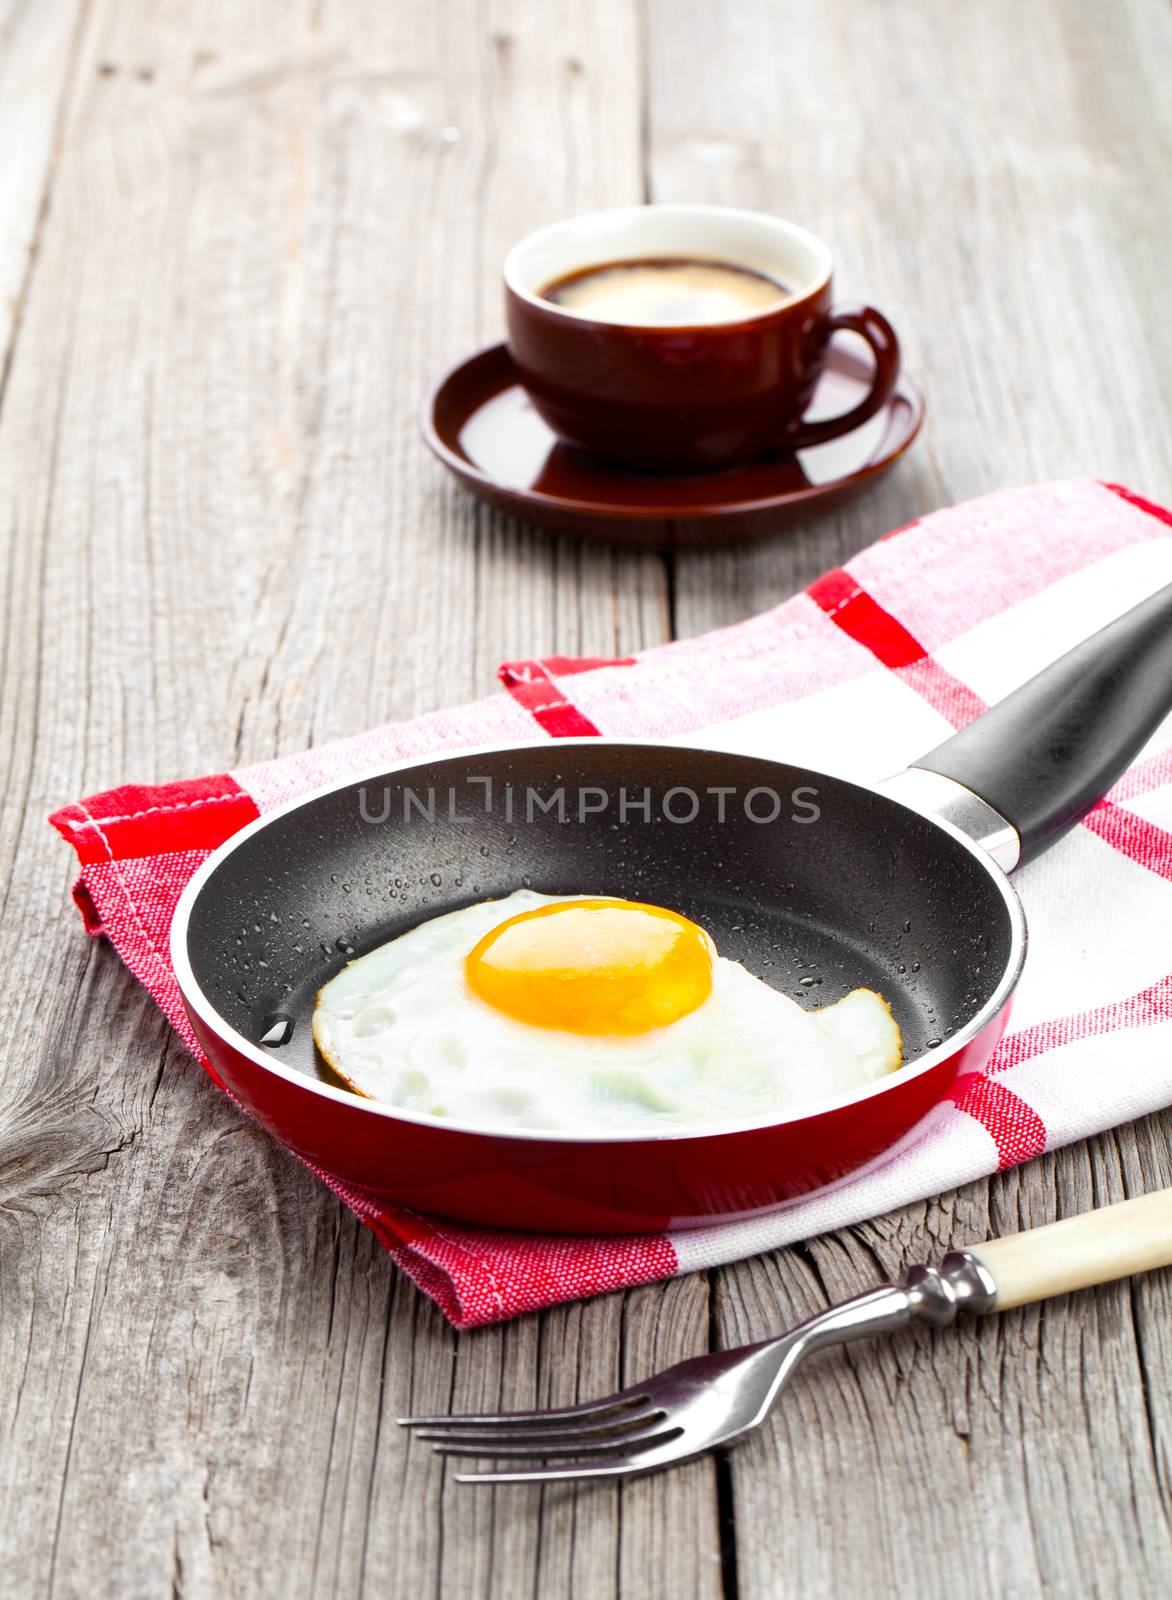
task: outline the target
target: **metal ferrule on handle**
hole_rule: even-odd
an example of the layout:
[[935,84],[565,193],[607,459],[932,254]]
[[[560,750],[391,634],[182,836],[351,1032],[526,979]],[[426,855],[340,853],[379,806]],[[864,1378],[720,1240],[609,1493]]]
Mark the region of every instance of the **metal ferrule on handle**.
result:
[[1011,873],[1021,858],[1021,839],[1012,824],[977,794],[952,778],[917,767],[911,767],[892,776],[877,786],[880,792],[920,813],[952,824],[983,848],[1003,871]]

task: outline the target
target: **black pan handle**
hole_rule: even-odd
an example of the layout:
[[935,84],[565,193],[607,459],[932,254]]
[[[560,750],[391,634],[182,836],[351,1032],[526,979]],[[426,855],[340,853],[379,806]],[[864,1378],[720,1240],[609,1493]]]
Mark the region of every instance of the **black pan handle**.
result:
[[973,791],[1011,823],[1020,837],[1022,862],[1042,853],[1089,811],[1127,767],[1172,707],[1172,588],[1171,584],[1096,633],[912,765],[951,778]]

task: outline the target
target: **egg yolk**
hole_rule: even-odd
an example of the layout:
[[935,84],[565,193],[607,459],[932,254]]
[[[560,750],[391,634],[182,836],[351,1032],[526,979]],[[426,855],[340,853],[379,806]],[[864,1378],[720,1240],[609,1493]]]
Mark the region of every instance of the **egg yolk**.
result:
[[595,898],[556,902],[511,917],[485,935],[467,956],[464,969],[472,992],[501,1012],[531,1025],[590,1035],[638,1034],[667,1025],[699,1007],[711,993],[714,952],[711,940],[700,926],[667,909],[623,900]]

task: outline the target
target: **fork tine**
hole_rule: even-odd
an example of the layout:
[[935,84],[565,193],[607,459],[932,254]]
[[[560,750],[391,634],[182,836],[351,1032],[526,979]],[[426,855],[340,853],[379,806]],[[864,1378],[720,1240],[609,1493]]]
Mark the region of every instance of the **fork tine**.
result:
[[547,1459],[621,1454],[633,1447],[644,1449],[672,1441],[683,1433],[680,1427],[658,1432],[630,1435],[608,1440],[581,1440],[574,1438],[514,1445],[483,1443],[475,1436],[449,1439],[434,1446],[434,1454],[468,1457]]
[[[659,1407],[598,1417],[590,1416],[559,1423],[555,1417],[544,1418],[530,1425],[480,1426],[466,1435],[469,1441],[484,1445],[497,1438],[503,1443],[523,1443],[547,1441],[551,1439],[573,1440],[610,1439],[617,1444],[636,1436],[649,1425],[662,1421],[667,1414]],[[435,1443],[450,1443],[461,1434],[465,1418],[457,1416],[445,1420],[443,1427],[421,1428],[411,1436],[418,1440]]]
[[453,1425],[478,1427],[531,1427],[535,1424],[557,1424],[585,1418],[593,1419],[606,1412],[622,1413],[636,1406],[648,1403],[648,1395],[633,1392],[609,1396],[596,1401],[563,1408],[510,1412],[401,1417],[397,1419],[399,1425],[407,1428],[424,1427],[445,1427]]
[[653,1454],[645,1454],[603,1461],[577,1459],[547,1467],[520,1469],[512,1468],[501,1471],[459,1472],[452,1474],[458,1483],[486,1485],[559,1482],[633,1477],[685,1461],[704,1452],[691,1448],[673,1452],[661,1449]]
[[546,1470],[454,1473],[454,1481],[463,1484],[499,1485],[508,1484],[543,1483],[625,1477],[635,1475],[640,1469],[621,1463],[602,1467],[593,1465],[577,1467],[571,1463],[563,1468]]

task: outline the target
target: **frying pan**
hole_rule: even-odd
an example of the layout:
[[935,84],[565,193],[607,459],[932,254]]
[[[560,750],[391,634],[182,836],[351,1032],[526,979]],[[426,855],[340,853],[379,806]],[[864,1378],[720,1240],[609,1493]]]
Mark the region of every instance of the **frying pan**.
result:
[[[1027,948],[1024,913],[1007,874],[1064,835],[1124,770],[1172,706],[1172,585],[1092,637],[902,773],[875,789],[783,762],[702,749],[594,737],[436,755],[313,793],[245,827],[210,857],[185,890],[172,925],[172,961],[195,1033],[220,1078],[254,1117],[317,1168],[374,1198],[452,1218],[521,1229],[616,1233],[693,1225],[770,1209],[856,1169],[889,1149],[950,1092],[958,1074],[981,1068],[1000,1038]],[[315,1056],[309,1026],[317,989],[348,961],[427,918],[523,887],[554,894],[600,894],[670,906],[709,929],[721,953],[808,1005],[823,1005],[862,985],[888,997],[903,1033],[905,1066],[875,1084],[785,1119],[702,1131],[593,1135],[530,1129],[494,1131],[379,1105],[346,1089]]]

